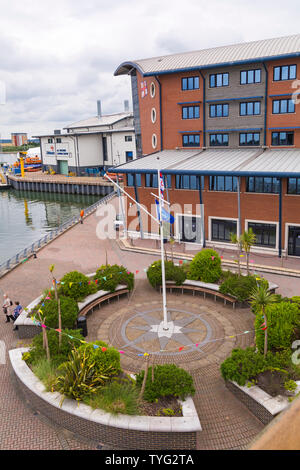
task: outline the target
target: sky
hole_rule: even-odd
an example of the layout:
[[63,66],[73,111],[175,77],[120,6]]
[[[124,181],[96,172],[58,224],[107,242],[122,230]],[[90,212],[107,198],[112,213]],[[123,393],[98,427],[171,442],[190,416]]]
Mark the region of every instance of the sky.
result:
[[132,109],[130,76],[114,77],[114,72],[121,62],[249,41],[290,35],[299,33],[299,0],[214,0],[104,0],[0,0],[0,138],[5,139],[13,132],[26,132],[29,137],[49,133],[77,121],[97,115],[97,99],[101,100],[103,114],[118,113],[124,111],[124,100],[129,100]]

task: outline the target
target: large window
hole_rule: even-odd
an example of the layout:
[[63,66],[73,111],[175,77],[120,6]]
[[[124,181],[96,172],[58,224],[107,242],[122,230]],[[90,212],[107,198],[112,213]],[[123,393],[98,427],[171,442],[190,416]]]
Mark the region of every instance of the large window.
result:
[[283,131],[285,132],[272,132],[272,145],[275,146],[285,146],[294,145],[294,132],[287,132]]
[[213,104],[209,106],[209,115],[211,118],[220,117],[228,117],[229,113],[229,105],[227,104]]
[[258,101],[255,101],[251,102],[241,102],[240,105],[240,115],[243,116],[256,115],[260,115],[261,111],[261,103]]
[[295,104],[293,99],[282,99],[278,100],[273,100],[273,114],[277,114],[294,113],[295,111]]
[[287,193],[290,194],[300,194],[300,178],[288,178],[288,182]]
[[214,191],[223,191],[236,192],[237,190],[237,177],[227,176],[210,176],[209,179],[209,190]]
[[183,91],[190,90],[199,89],[199,76],[195,76],[191,77],[186,77],[181,79],[181,86]]
[[196,147],[200,146],[200,135],[198,134],[184,134],[182,137],[182,143],[183,147]]
[[260,133],[258,132],[248,132],[246,133],[240,133],[239,136],[239,145],[242,146],[259,146],[260,144]]
[[280,187],[280,179],[273,177],[248,177],[246,181],[246,192],[263,193],[279,193]]
[[260,246],[275,248],[276,246],[276,225],[274,224],[256,223],[249,222],[248,225],[248,230],[251,228],[256,236],[256,238],[255,245]]
[[141,187],[141,174],[132,174],[128,173],[127,176],[127,186],[131,187],[135,186],[135,179],[136,181],[136,185],[139,187]]
[[228,146],[229,142],[229,135],[227,134],[221,134],[217,133],[219,134],[210,134],[210,146],[214,146],[212,147],[219,146]]
[[176,189],[184,189],[195,190],[199,189],[199,184],[198,177],[195,175],[176,175]]
[[200,107],[198,106],[183,106],[182,109],[182,119],[198,119],[200,116]]
[[228,86],[229,84],[229,73],[220,73],[218,74],[211,74],[209,80],[210,86],[211,88],[218,87]]
[[237,230],[237,221],[218,219],[212,219],[211,224],[211,239],[215,241],[231,242],[230,235],[232,233],[236,234]]
[[257,70],[253,70],[241,71],[240,76],[240,84],[249,84],[260,83],[261,81],[261,69],[255,69]]
[[285,66],[278,66],[274,67],[273,72],[273,80],[276,81],[280,81],[296,79],[297,77],[297,66],[295,65],[287,65]]

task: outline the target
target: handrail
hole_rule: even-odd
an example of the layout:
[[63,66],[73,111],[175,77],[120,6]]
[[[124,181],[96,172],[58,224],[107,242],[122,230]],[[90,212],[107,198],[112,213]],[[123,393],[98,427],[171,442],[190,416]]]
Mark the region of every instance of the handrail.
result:
[[[71,218],[67,220],[62,224],[50,232],[45,235],[35,242],[28,246],[23,249],[15,255],[4,262],[5,263],[0,264],[0,278],[9,271],[16,266],[21,263],[29,257],[34,255],[38,250],[47,244],[72,226],[80,222],[81,219],[79,215]],[[110,199],[116,195],[116,191],[114,191],[97,201],[97,202],[84,209],[85,216],[90,214],[97,209],[97,207],[108,202]]]

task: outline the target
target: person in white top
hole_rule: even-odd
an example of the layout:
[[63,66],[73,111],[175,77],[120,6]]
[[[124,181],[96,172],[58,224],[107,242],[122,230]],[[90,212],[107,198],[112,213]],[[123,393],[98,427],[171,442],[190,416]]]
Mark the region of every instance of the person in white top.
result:
[[10,322],[10,319],[14,320],[14,319],[10,312],[10,309],[13,304],[13,303],[10,299],[7,294],[4,294],[3,297],[4,297],[4,301],[2,306],[3,310],[3,312],[6,316],[6,322]]

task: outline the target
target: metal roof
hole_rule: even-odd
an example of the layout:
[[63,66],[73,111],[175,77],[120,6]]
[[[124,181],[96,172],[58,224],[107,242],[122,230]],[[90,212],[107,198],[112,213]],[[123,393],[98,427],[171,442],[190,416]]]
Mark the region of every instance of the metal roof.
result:
[[105,126],[112,125],[121,120],[127,118],[133,117],[133,113],[129,112],[127,113],[120,113],[108,115],[104,115],[100,117],[96,116],[77,122],[76,122],[65,127],[63,128],[65,129],[69,129],[87,127]]
[[295,176],[300,178],[300,150],[292,149],[273,149],[265,150],[257,149],[211,149],[194,151],[178,150],[167,150],[149,155],[110,169],[110,171],[118,173],[152,173],[156,172],[158,168],[165,174],[227,175],[236,176],[262,176],[285,177]]
[[201,50],[192,52],[180,53],[170,55],[124,62],[116,70],[114,74],[119,75],[128,74],[132,68],[136,68],[144,76],[156,74],[169,73],[177,71],[191,70],[201,68],[210,68],[214,66],[227,65],[257,61],[268,60],[284,57],[294,57],[300,55],[300,34],[290,36],[242,43]]

